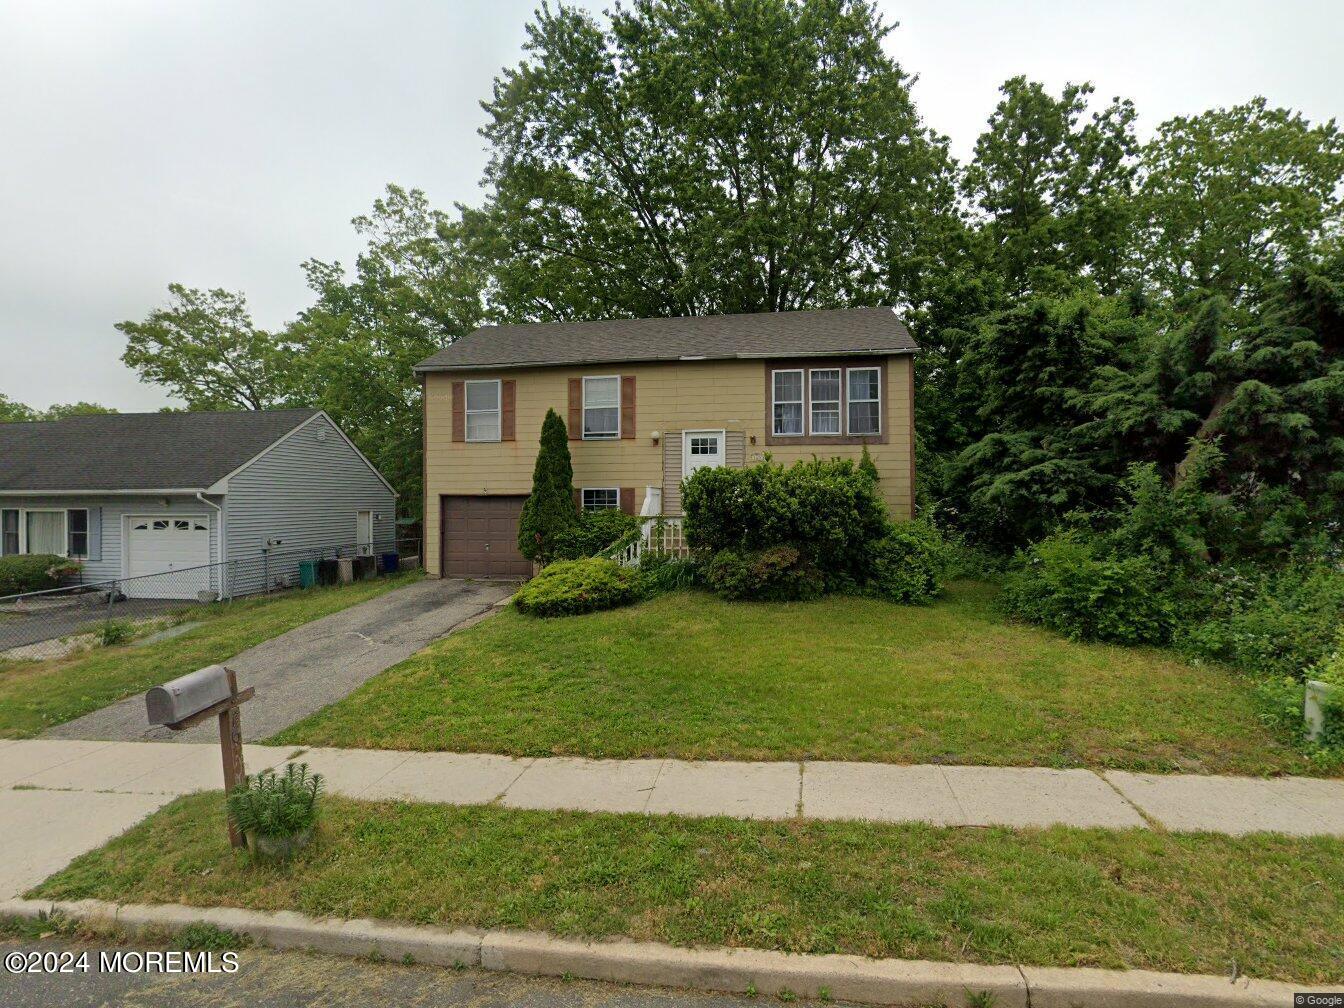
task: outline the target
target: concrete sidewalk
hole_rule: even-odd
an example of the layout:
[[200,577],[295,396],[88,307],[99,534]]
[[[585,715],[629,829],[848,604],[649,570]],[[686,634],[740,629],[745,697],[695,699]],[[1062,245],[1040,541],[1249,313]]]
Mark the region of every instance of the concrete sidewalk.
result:
[[[1344,781],[1303,778],[1262,779],[1039,768],[920,766],[827,762],[691,762],[669,759],[634,760],[520,759],[494,755],[244,746],[249,773],[298,759],[324,775],[332,792],[361,799],[466,804],[498,803],[504,807],[774,819],[793,818],[929,823],[946,826],[1149,828],[1241,834],[1259,831],[1344,836]],[[45,794],[51,797],[53,817],[65,824],[67,803],[73,809],[97,799],[97,810],[57,830],[64,857],[92,848],[173,796],[222,786],[218,745],[35,740],[0,742],[0,858],[25,864],[14,852],[51,844],[51,830],[37,829]],[[39,866],[49,873],[54,851]],[[29,885],[43,877],[24,870]]]
[[[318,709],[340,700],[368,679],[398,663],[510,595],[517,587],[510,583],[442,579],[418,581],[302,625],[243,652],[225,662],[239,673],[240,687],[256,686],[259,700],[245,707],[242,721],[245,741],[269,737]],[[205,743],[218,736],[213,722],[179,733],[147,727],[144,694],[137,695],[46,731],[44,738]]]

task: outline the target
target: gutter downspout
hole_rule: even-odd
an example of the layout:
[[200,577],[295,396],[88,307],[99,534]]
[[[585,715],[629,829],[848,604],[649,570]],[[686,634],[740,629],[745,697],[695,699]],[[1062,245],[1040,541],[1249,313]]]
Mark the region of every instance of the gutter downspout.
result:
[[227,582],[227,565],[222,561],[226,554],[225,541],[224,513],[222,507],[206,499],[203,492],[198,491],[195,495],[197,500],[214,510],[218,516],[217,522],[218,559],[220,574],[220,599],[231,599]]

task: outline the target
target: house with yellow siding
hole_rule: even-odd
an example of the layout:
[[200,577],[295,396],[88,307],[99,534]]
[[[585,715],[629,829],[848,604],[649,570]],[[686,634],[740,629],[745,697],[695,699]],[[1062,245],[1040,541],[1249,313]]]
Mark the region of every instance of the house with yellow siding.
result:
[[919,350],[895,312],[887,307],[697,317],[482,326],[416,366],[422,383],[424,409],[425,567],[432,576],[520,578],[532,570],[516,546],[518,518],[531,484],[543,417],[553,408],[566,420],[573,463],[576,508],[615,507],[633,514],[678,516],[682,480],[702,466],[746,466],[768,457],[782,464],[813,457],[858,458],[866,445],[879,473],[879,488],[894,519],[910,518],[914,507],[913,355]]

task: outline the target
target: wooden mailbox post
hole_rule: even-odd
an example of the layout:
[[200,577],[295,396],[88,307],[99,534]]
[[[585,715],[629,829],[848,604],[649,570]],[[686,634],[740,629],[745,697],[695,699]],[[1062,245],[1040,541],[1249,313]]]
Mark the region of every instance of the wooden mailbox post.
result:
[[[236,672],[222,665],[212,665],[154,688],[146,693],[147,715],[151,725],[163,725],[174,731],[181,731],[201,723],[213,716],[217,716],[222,754],[225,794],[247,783],[242,744],[240,705],[255,696],[255,688],[238,691]],[[228,827],[230,843],[234,848],[245,847],[245,840],[229,820]]]

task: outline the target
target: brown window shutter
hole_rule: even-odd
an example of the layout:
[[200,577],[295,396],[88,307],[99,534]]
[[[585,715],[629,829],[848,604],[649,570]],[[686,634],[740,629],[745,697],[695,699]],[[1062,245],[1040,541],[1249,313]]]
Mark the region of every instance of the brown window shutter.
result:
[[501,441],[516,441],[516,380],[502,380],[501,385]]
[[570,440],[582,440],[582,378],[569,378],[568,383],[568,436]]
[[457,442],[465,442],[465,381],[452,381],[452,441]]
[[582,490],[579,488],[574,488],[573,493],[573,497],[576,511],[582,512]]
[[623,512],[632,516],[635,512],[635,504],[636,492],[634,487],[621,487],[618,492],[619,494],[619,508]]
[[620,417],[621,439],[635,439],[636,425],[636,377],[631,375],[622,375],[620,381],[620,392],[621,412]]

